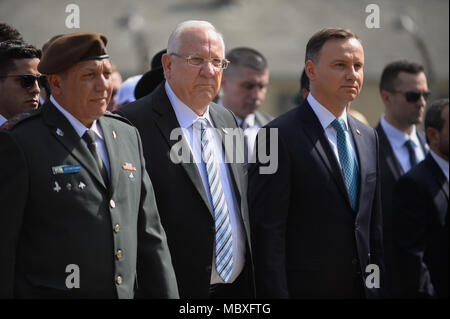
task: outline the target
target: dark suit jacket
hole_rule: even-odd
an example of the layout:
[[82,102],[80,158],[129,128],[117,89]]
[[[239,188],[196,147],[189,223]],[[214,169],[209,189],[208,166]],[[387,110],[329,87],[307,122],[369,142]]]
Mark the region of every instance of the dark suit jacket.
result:
[[426,159],[400,178],[395,188],[393,205],[395,213],[393,217],[395,247],[401,269],[401,291],[403,297],[429,297],[448,298],[449,286],[449,216],[448,212],[449,192],[448,182],[444,174],[431,155],[429,154]]
[[[159,212],[163,226],[166,232],[176,275],[181,298],[208,298],[213,258],[215,231],[213,216],[197,166],[194,162],[186,163],[174,163],[170,157],[171,148],[180,141],[188,146],[184,138],[171,140],[170,136],[172,131],[180,126],[162,83],[154,92],[116,111],[130,120],[138,129],[142,138],[145,158],[147,163],[147,170],[153,182]],[[248,264],[250,269],[249,284],[253,282],[251,266],[249,224],[247,198],[247,171],[244,163],[230,163],[228,167],[230,173],[242,219],[247,243]],[[230,111],[216,104],[210,103],[210,114],[216,128],[236,128],[238,123]]]
[[[268,124],[265,128],[278,128],[278,137],[269,133],[268,144],[271,137],[278,145],[278,170],[273,174],[260,174],[259,168],[263,166],[259,161],[249,169],[249,203],[252,231],[257,297],[282,298],[353,298],[364,296],[364,279],[369,273],[365,272],[367,264],[376,264],[383,270],[381,215],[379,196],[378,143],[375,131],[348,115],[348,121],[355,144],[360,172],[359,195],[357,212],[353,211],[339,165],[320,123],[306,99],[300,106],[280,116]],[[366,297],[373,297],[379,294],[378,288],[371,289],[365,288]],[[262,133],[261,129],[258,134],[259,140]]]
[[[51,102],[47,102],[43,107],[20,116],[25,119],[14,124],[14,119],[5,126],[9,130],[0,130],[0,224],[2,228],[0,235],[0,296],[20,298],[133,298],[136,284],[144,297],[165,298],[177,298],[178,294],[166,238],[157,212],[152,185],[145,169],[141,143],[137,130],[116,115],[105,115],[98,120],[103,132],[111,169],[110,188],[106,188],[93,156],[66,118]],[[67,289],[66,278],[76,272],[67,273],[66,267],[73,264],[79,268],[80,288]],[[79,170],[71,173],[53,173],[52,168],[62,165],[80,165]],[[126,162],[135,167],[134,171],[122,169]]]
[[[386,281],[388,297],[399,297],[398,277],[400,271],[397,264],[395,251],[393,245],[393,226],[392,222],[393,214],[392,204],[394,187],[398,180],[404,173],[399,161],[398,161],[387,137],[380,123],[375,127],[379,138],[380,151],[381,197],[382,204],[383,224],[383,232],[384,250],[386,273]],[[426,143],[424,132],[417,131],[417,136],[425,153],[427,152]]]

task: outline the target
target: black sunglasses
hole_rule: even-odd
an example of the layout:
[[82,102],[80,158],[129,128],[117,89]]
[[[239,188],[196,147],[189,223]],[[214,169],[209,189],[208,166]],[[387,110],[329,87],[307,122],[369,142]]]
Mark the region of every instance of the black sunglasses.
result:
[[46,87],[47,80],[47,76],[45,75],[41,75],[37,76],[29,74],[24,74],[20,75],[6,75],[0,76],[0,78],[13,77],[19,77],[22,88],[26,89],[30,89],[34,86],[36,79],[41,89]]
[[431,93],[430,91],[419,92],[413,91],[401,92],[403,91],[395,91],[392,93],[400,93],[404,95],[407,101],[408,102],[412,103],[417,102],[420,98],[422,95],[426,101],[427,100]]

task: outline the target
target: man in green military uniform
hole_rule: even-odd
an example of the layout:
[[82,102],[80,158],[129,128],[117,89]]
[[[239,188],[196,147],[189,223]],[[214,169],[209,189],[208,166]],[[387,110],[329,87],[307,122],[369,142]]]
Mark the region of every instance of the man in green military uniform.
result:
[[165,233],[160,223],[151,182],[146,172],[140,137],[136,129],[120,116],[105,113],[111,94],[111,64],[105,49],[107,39],[103,34],[85,32],[64,35],[51,41],[38,67],[39,72],[48,75],[53,96],[39,109],[24,113],[4,124],[0,131],[0,226],[0,298],[131,298],[135,297],[158,298],[178,298],[178,291]]

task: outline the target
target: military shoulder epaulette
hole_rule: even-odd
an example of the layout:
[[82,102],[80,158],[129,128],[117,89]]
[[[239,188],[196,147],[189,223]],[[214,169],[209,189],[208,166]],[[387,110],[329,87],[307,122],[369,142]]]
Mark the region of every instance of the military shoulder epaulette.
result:
[[120,120],[130,125],[132,125],[132,124],[127,118],[123,117],[122,116],[115,113],[109,112],[111,111],[106,111],[104,115],[105,116],[117,119],[118,120]]
[[40,114],[41,112],[41,108],[37,108],[39,109],[31,109],[17,115],[12,118],[0,126],[0,130],[10,130],[14,127],[19,123],[23,123],[26,120],[34,117]]

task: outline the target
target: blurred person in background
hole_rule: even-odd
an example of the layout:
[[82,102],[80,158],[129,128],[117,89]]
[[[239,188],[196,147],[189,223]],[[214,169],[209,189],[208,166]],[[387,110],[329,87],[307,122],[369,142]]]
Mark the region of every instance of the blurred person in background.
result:
[[112,72],[111,76],[112,90],[111,98],[108,104],[108,109],[107,107],[108,112],[113,110],[115,105],[116,105],[117,95],[119,89],[122,84],[122,78],[119,72],[114,64],[112,64]]
[[385,250],[386,278],[387,289],[390,297],[394,298],[399,296],[397,284],[401,269],[397,266],[396,257],[393,245],[393,238],[392,219],[395,212],[392,208],[393,193],[394,187],[399,178],[426,157],[428,149],[424,132],[418,130],[417,125],[422,123],[426,105],[426,100],[430,93],[428,89],[427,79],[422,65],[413,61],[401,60],[387,64],[383,71],[379,85],[380,95],[385,108],[385,112],[376,128],[379,137],[380,145],[381,198],[382,202],[384,246]]
[[241,47],[230,50],[225,56],[230,62],[229,66],[224,70],[221,85],[221,96],[217,104],[224,106],[235,114],[239,125],[244,130],[245,157],[247,162],[252,155],[258,130],[272,120],[272,116],[260,110],[259,109],[264,102],[269,81],[269,71],[267,61],[265,57],[255,49],[244,47]]
[[1,22],[0,23],[0,42],[2,42],[8,40],[15,40],[24,41],[21,34],[20,33],[17,29],[7,23]]
[[449,214],[448,210],[449,196],[449,98],[437,100],[431,104],[425,115],[425,131],[430,151],[424,160],[401,177],[395,186],[393,200],[393,231],[395,251],[398,258],[400,282],[400,296],[407,298],[448,298],[449,294]]
[[0,43],[0,125],[15,116],[29,109],[37,108],[39,104],[39,98],[40,88],[45,81],[46,77],[39,72],[37,68],[41,57],[41,51],[33,46],[18,40],[8,40]]

